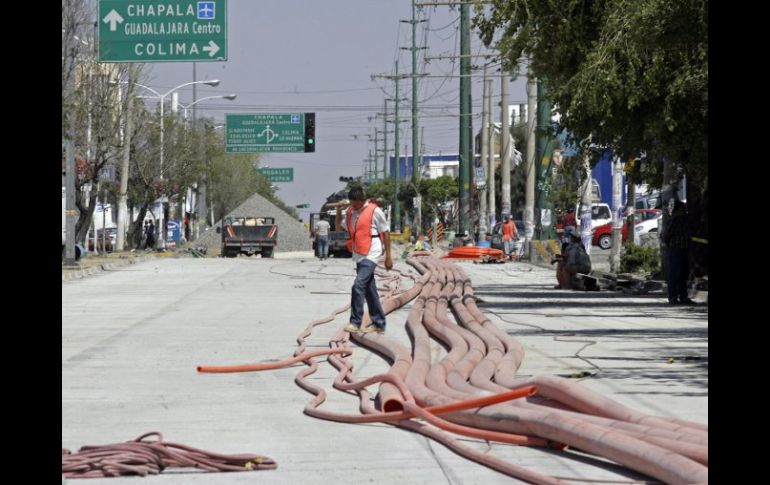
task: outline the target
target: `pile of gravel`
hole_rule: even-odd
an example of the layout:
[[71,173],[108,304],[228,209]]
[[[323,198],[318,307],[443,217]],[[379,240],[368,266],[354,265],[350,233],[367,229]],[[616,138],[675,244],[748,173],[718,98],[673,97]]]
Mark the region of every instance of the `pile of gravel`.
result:
[[[274,217],[278,230],[278,245],[275,252],[303,251],[312,250],[312,241],[309,236],[309,232],[303,224],[259,194],[255,194],[228,214],[228,216]],[[196,246],[221,247],[221,234],[216,234],[215,227],[221,226],[221,220],[215,224],[214,228],[209,228],[191,245]]]

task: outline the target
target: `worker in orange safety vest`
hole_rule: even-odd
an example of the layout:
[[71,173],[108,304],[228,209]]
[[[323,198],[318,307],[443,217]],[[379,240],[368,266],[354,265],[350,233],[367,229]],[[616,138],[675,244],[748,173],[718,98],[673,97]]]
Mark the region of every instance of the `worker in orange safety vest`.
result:
[[[374,274],[379,258],[385,253],[384,265],[387,271],[393,268],[391,255],[390,232],[389,224],[384,213],[374,201],[367,200],[363,187],[356,186],[350,190],[348,196],[350,203],[344,221],[341,212],[341,206],[337,206],[336,227],[341,227],[349,232],[350,238],[348,243],[356,269],[356,277],[352,289],[351,300],[350,323],[345,327],[345,331],[366,333],[373,332],[384,333],[386,326],[385,315],[378,294]],[[364,302],[365,300],[373,324],[361,330]]]

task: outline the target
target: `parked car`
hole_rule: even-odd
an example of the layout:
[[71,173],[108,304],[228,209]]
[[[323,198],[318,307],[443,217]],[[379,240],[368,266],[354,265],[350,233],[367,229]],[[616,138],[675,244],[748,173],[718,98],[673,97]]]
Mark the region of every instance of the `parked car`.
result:
[[634,227],[636,235],[640,236],[649,232],[657,232],[662,219],[663,212],[659,209],[637,209],[635,212],[635,227]]
[[[106,230],[106,250],[102,246],[102,241],[103,229],[97,229],[97,250],[102,251],[112,252],[116,246],[117,228],[113,227],[108,227]],[[88,241],[89,251],[94,251],[93,232],[89,232]]]
[[[610,222],[594,228],[592,236],[592,245],[596,245],[603,249],[608,249],[612,247],[612,222]],[[624,223],[621,230],[622,240],[624,242],[628,239],[628,226]]]
[[[503,250],[502,228],[501,230],[502,222],[497,222],[494,226],[491,233],[491,248],[496,249]],[[514,225],[515,223],[517,237],[514,246],[514,252],[517,252],[519,248],[523,247],[523,244],[525,240],[525,230],[523,221],[519,220],[514,220]]]

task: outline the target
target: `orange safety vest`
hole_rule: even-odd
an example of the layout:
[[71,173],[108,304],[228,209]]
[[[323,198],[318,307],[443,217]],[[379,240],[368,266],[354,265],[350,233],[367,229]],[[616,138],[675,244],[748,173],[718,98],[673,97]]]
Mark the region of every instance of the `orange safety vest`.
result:
[[379,237],[371,235],[371,228],[374,211],[377,207],[376,203],[371,201],[364,207],[357,220],[355,228],[351,228],[352,216],[352,208],[349,208],[346,215],[346,224],[350,237],[346,243],[348,251],[363,255],[368,255],[371,245],[371,241],[372,237]]
[[506,221],[502,226],[502,234],[504,240],[508,240],[513,238],[515,234],[515,224],[511,221]]

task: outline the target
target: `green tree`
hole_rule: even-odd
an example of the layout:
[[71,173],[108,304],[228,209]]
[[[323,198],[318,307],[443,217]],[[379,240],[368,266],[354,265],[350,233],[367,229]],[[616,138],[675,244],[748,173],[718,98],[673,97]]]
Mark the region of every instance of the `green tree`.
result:
[[[443,176],[435,179],[422,178],[416,186],[412,181],[401,181],[399,188],[399,200],[402,210],[413,216],[415,208],[413,198],[419,193],[422,197],[422,207],[423,221],[429,225],[434,216],[441,218],[440,206],[457,198],[458,190],[456,179],[450,176]],[[371,182],[365,185],[365,190],[368,198],[378,200],[383,207],[392,206],[394,199],[394,184],[392,178],[379,181]],[[346,187],[346,192],[355,185],[361,185],[360,182],[351,182]]]
[[555,0],[544,2],[524,0],[492,0],[490,10],[479,6],[474,21],[486,45],[493,45],[501,51],[505,68],[520,69],[519,61],[526,53],[532,71],[547,87],[550,99],[561,116],[559,124],[583,150],[590,144],[610,148],[625,161],[644,156],[644,174],[659,181],[664,159],[680,165],[688,180],[688,202],[692,228],[696,234],[707,238],[708,160],[708,1],[654,0]]
[[258,175],[256,171],[257,165],[254,155],[241,153],[230,153],[217,156],[212,159],[211,177],[209,179],[210,200],[215,214],[215,220],[219,220],[247,199],[257,192],[267,184],[269,190],[269,183],[265,178]]
[[561,165],[558,169],[554,179],[553,187],[551,195],[555,211],[560,212],[565,211],[570,208],[574,209],[579,199],[580,194],[579,191],[584,174],[582,168],[582,160],[577,157],[563,157]]
[[207,160],[211,160],[209,176],[209,196],[214,207],[215,219],[219,220],[253,195],[259,194],[295,218],[299,217],[295,209],[288,206],[277,196],[269,179],[257,172],[260,162],[260,155],[255,153],[225,153],[224,148],[224,141],[221,133],[213,129],[213,124],[209,120],[205,128],[204,153]]

